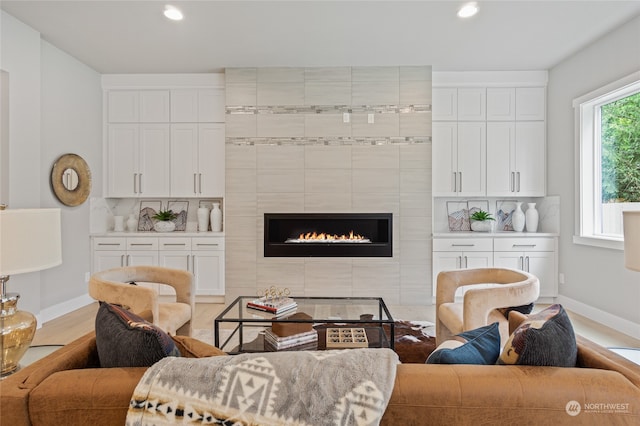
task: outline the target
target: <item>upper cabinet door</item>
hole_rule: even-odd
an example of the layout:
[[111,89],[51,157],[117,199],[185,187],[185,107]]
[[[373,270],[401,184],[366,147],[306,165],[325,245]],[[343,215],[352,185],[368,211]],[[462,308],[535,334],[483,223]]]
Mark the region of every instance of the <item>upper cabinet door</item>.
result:
[[516,96],[515,92],[515,88],[487,88],[486,97],[486,117],[487,121],[511,121],[515,120],[515,113],[516,109],[515,100]]
[[545,87],[534,87],[532,88],[516,88],[516,120],[529,121],[538,121],[545,120],[546,114],[545,106],[546,102]]
[[486,123],[482,122],[458,122],[457,139],[458,195],[467,196],[483,196],[487,193],[485,185],[486,179]]
[[169,106],[170,102],[169,91],[165,90],[146,90],[139,92],[140,111],[139,116],[139,122],[144,123],[169,123]]
[[434,122],[432,128],[432,192],[434,196],[456,196],[458,191],[457,188],[458,169],[457,162],[457,123],[450,123]]
[[453,121],[457,120],[457,88],[439,88],[435,87],[432,91],[432,121]]
[[166,196],[170,189],[170,131],[169,124],[141,124],[139,132],[140,144],[140,151],[138,193],[141,196]]
[[486,120],[486,88],[459,88],[457,91],[457,121],[482,121]]
[[109,123],[135,123],[139,121],[139,92],[130,90],[108,91],[108,113],[107,118]]
[[139,135],[139,129],[138,124],[110,124],[107,129],[108,134],[107,139],[106,185],[105,197],[137,197],[138,193]]
[[202,89],[198,91],[198,121],[202,123],[205,122],[225,122],[225,93],[223,89]]
[[176,90],[171,90],[171,122],[178,123],[182,122],[187,123],[194,123],[198,122],[198,89],[178,89]]

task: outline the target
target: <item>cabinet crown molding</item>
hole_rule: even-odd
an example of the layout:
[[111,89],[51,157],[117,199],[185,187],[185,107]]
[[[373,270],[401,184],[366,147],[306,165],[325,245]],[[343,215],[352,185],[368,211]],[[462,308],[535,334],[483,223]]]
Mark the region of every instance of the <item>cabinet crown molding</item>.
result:
[[432,74],[432,83],[433,87],[517,87],[546,86],[548,81],[548,71],[544,70],[534,70],[530,71],[434,71]]
[[129,89],[161,89],[184,88],[225,88],[225,77],[224,73],[200,73],[196,74],[106,74],[102,75],[102,90]]

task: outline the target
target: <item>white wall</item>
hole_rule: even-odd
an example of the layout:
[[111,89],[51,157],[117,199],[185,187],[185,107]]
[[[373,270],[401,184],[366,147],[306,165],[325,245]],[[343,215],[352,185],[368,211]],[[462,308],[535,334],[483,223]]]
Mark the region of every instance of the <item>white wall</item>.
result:
[[576,189],[576,157],[574,131],[573,99],[640,69],[640,17],[608,34],[551,69],[549,73],[548,100],[548,193],[560,195],[562,200],[561,215],[561,235],[559,243],[560,255],[559,271],[565,274],[566,283],[560,285],[560,301],[569,308],[595,319],[617,327],[636,337],[640,337],[640,273],[629,271],[623,267],[623,251],[577,245],[572,242],[575,225],[577,204],[574,196]]
[[21,293],[19,307],[37,315],[41,323],[61,313],[74,309],[90,300],[87,295],[84,273],[90,270],[88,203],[74,208],[63,206],[52,194],[49,183],[49,175],[56,158],[64,153],[73,152],[83,156],[91,168],[94,181],[92,195],[101,188],[102,96],[99,74],[48,43],[41,41],[40,34],[2,11],[0,68],[9,73],[10,89],[10,122],[9,151],[10,165],[9,186],[10,198],[8,202],[10,208],[60,207],[62,211],[63,265],[43,272],[13,276],[8,285],[10,291]]

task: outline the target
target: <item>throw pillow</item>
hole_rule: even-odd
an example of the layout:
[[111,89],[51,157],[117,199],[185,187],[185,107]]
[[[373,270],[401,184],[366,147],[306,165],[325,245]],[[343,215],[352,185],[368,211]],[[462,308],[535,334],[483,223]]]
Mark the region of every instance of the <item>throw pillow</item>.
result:
[[540,312],[529,316],[510,336],[506,343],[497,363],[504,364],[546,366],[575,367],[577,359],[577,346],[576,339],[572,325],[566,312],[560,304],[554,304]]
[[511,311],[515,311],[519,312],[523,314],[530,314],[532,311],[534,307],[534,303],[532,301],[532,303],[525,305],[496,309],[500,312],[508,319],[509,318],[509,314]]
[[147,367],[167,356],[180,356],[180,352],[169,335],[162,330],[133,313],[119,306],[100,301],[100,305],[96,318],[95,326],[97,351],[101,367]]
[[463,345],[453,348],[449,345],[442,345],[428,356],[426,363],[431,364],[480,364],[487,365],[495,363],[500,353],[500,336],[498,322],[493,323],[493,324],[468,331],[456,335],[458,340],[462,341]]

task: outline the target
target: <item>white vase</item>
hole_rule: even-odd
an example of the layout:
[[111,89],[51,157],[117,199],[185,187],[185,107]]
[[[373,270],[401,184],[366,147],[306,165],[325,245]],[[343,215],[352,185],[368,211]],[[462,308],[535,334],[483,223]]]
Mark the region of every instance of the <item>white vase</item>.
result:
[[222,231],[222,213],[220,207],[220,203],[214,201],[213,206],[210,214],[211,222],[211,230],[214,232],[218,232]]
[[200,207],[197,211],[198,227],[198,231],[203,232],[204,232],[208,231],[209,225],[209,217],[210,213],[208,208],[204,207]]
[[137,228],[138,221],[134,214],[130,214],[128,219],[127,222],[127,228],[129,232],[134,232],[138,229]]
[[525,215],[522,209],[522,202],[516,202],[516,208],[512,215],[512,222],[513,230],[517,232],[522,232],[525,227]]
[[154,230],[157,232],[173,232],[175,229],[176,225],[174,222],[170,221],[157,221],[154,226]]
[[536,203],[528,203],[527,205],[528,207],[525,213],[526,231],[529,232],[537,232],[538,225],[539,219],[539,214],[536,208]]
[[114,231],[117,232],[123,232],[124,230],[124,217],[122,216],[114,216]]

